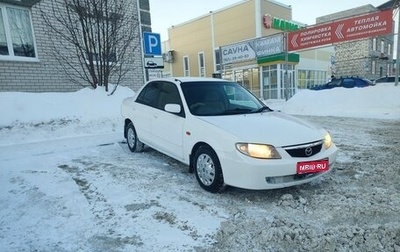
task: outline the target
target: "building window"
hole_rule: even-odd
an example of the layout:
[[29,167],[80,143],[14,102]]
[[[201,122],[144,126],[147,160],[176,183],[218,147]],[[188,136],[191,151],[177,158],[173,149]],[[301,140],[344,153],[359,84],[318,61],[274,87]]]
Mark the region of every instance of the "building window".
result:
[[215,70],[216,72],[220,72],[221,70],[221,59],[220,50],[219,48],[215,50]]
[[377,61],[373,60],[371,66],[371,72],[372,74],[376,74],[376,62]]
[[376,51],[376,45],[377,41],[376,38],[373,38],[372,43],[372,50],[375,51]]
[[380,51],[382,53],[386,52],[385,51],[384,48],[385,50],[385,43],[383,39],[382,38],[381,43],[380,48],[381,46]]
[[392,50],[391,52],[392,48],[391,50],[391,45],[392,44],[388,43],[388,54],[391,55],[392,55]]
[[27,9],[16,7],[7,7],[0,4],[0,58],[8,58],[6,59],[14,58],[18,58],[22,57],[26,59],[32,58],[36,58],[36,53],[33,32],[31,18],[30,13]]
[[188,56],[184,56],[183,58],[183,62],[184,76],[190,76],[189,60],[189,57]]
[[205,77],[206,75],[205,70],[204,53],[205,52],[201,52],[198,54],[198,58],[199,72],[199,77]]

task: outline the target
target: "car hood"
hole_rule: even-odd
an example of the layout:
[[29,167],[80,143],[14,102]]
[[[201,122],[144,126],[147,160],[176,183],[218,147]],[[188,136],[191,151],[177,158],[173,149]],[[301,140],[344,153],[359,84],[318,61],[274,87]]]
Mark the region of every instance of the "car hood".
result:
[[321,140],[324,138],[325,131],[323,129],[301,119],[279,112],[267,112],[265,113],[260,113],[240,115],[213,116],[203,117],[199,117],[199,119],[204,121],[230,133],[236,136],[241,141],[246,142],[270,144],[277,147],[301,144]]

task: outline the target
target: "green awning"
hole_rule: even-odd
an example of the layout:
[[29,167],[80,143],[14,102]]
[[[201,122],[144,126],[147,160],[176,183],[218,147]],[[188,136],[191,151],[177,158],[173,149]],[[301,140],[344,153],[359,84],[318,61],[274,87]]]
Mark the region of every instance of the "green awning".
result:
[[[257,63],[260,64],[268,63],[281,62],[285,62],[285,53],[278,53],[280,54],[276,54],[267,56],[260,58],[257,59]],[[295,53],[289,53],[288,56],[288,62],[293,63],[299,63],[300,57],[300,55]]]

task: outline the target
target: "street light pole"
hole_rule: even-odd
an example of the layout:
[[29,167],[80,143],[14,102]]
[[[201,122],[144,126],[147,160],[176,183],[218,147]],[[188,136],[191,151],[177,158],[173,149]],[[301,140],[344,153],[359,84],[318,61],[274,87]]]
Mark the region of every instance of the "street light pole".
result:
[[400,41],[399,37],[400,33],[400,11],[399,6],[400,0],[398,0],[396,4],[396,7],[399,9],[397,15],[398,15],[397,30],[397,47],[396,60],[395,77],[395,86],[398,86],[399,71],[400,63],[399,59],[400,49]]

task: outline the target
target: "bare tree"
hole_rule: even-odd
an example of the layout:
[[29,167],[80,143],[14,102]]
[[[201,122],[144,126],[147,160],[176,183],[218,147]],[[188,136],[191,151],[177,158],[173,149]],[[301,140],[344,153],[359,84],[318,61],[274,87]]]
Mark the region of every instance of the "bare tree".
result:
[[89,84],[94,88],[103,85],[108,92],[109,81],[117,85],[123,80],[126,74],[131,71],[135,55],[140,47],[138,11],[133,7],[136,1],[130,0],[43,0],[48,2],[40,7],[41,15],[48,28],[49,36],[52,39],[53,51],[60,65],[68,74],[71,80],[77,83],[84,83]]

